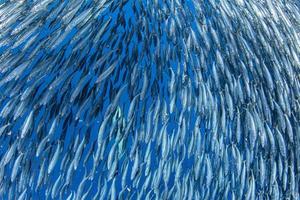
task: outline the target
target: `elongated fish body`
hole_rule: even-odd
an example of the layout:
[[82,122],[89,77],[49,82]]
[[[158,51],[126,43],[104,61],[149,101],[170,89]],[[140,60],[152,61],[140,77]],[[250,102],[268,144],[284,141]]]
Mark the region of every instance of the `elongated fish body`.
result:
[[129,199],[209,199],[300,199],[300,3],[296,0],[267,0],[263,1],[249,0],[188,0],[119,0],[50,0],[14,1],[0,0],[0,199]]

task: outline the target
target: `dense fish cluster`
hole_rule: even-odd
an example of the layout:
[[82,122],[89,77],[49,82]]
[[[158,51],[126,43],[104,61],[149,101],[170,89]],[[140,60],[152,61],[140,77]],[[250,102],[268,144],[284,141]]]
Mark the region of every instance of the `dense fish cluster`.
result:
[[0,8],[0,199],[66,199],[70,200],[127,199],[177,199],[181,200],[216,199],[300,199],[300,11],[296,1],[272,0],[115,0],[17,0],[1,2]]

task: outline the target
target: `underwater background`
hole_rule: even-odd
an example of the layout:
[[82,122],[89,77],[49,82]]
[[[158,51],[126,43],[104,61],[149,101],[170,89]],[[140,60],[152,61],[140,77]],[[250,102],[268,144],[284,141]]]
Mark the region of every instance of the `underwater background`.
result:
[[20,200],[35,199],[185,199],[299,199],[300,185],[300,14],[299,1],[247,0],[23,0],[15,1],[1,0],[0,5],[0,199],[16,199]]

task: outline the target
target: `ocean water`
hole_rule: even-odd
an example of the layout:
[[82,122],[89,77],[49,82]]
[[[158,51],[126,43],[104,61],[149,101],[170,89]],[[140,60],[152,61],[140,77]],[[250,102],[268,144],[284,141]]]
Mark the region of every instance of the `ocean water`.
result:
[[298,1],[229,1],[207,0],[203,1],[189,0],[124,0],[120,1],[106,0],[63,1],[55,0],[0,1],[0,199],[205,199],[299,199],[300,145],[300,75],[300,15]]

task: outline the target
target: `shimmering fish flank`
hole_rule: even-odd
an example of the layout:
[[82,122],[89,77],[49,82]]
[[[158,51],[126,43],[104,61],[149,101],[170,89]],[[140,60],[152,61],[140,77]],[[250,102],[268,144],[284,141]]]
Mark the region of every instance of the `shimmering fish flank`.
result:
[[272,0],[120,0],[49,0],[9,1],[5,0],[0,3],[0,199],[66,199],[70,200],[163,199],[193,200],[236,199],[240,200],[269,199],[299,199],[300,182],[300,6],[296,1]]

